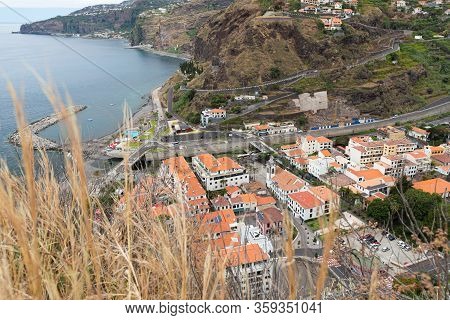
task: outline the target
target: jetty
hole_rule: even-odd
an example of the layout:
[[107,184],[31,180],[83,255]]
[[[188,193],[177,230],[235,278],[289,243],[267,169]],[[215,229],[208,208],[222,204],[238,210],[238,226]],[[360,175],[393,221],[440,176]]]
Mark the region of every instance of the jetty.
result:
[[[57,150],[61,150],[62,146],[51,140],[46,138],[40,137],[38,133],[47,128],[63,120],[61,114],[52,114],[41,119],[33,122],[28,125],[32,135],[32,145],[34,149]],[[8,139],[10,143],[17,146],[21,146],[20,136],[18,130],[10,135]],[[84,105],[79,105],[77,106],[68,107],[68,109],[71,113],[75,114],[84,110],[88,107]]]

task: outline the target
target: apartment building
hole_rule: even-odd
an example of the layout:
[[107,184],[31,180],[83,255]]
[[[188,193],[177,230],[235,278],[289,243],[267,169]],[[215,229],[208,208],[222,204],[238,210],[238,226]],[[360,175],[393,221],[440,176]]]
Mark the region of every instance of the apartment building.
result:
[[381,157],[379,162],[375,162],[373,166],[373,168],[378,170],[384,175],[388,175],[393,177],[398,178],[403,175],[403,171],[405,163],[405,160],[402,155],[392,155],[390,156],[383,156]]
[[238,293],[236,298],[247,299],[263,299],[267,297],[270,291],[272,283],[272,268],[269,255],[261,249],[259,245],[254,243],[253,243],[230,248],[226,248],[219,251],[219,258],[222,263],[225,263],[226,268],[225,273],[225,277],[229,283]]
[[228,186],[238,186],[249,182],[249,175],[246,170],[232,159],[228,157],[215,158],[212,154],[202,154],[192,158],[192,164],[195,171],[203,184],[208,191],[214,191],[223,189]]
[[416,165],[416,173],[420,173],[430,171],[431,169],[431,160],[429,156],[427,155],[423,149],[419,149],[403,154],[403,157],[408,161],[410,166],[413,167],[412,165]]
[[206,196],[206,192],[200,183],[184,157],[180,156],[181,157],[174,157],[164,160],[161,165],[160,169],[162,177],[169,179],[169,184],[174,192],[173,197],[178,200],[178,192],[181,192],[183,200],[187,206],[190,214],[203,214],[209,212],[209,202]]
[[360,137],[354,137],[350,138],[348,146],[346,148],[346,154],[349,156],[350,162],[360,166],[367,166],[379,161],[382,156],[391,156],[414,151],[417,147],[416,143],[412,142],[407,139],[374,141],[370,136],[362,136]]
[[409,136],[422,141],[427,141],[429,134],[429,132],[423,129],[416,127],[412,127],[411,130],[407,131]]
[[377,129],[377,133],[380,138],[384,139],[393,140],[397,140],[405,138],[406,136],[404,131],[399,129],[392,126],[388,126]]

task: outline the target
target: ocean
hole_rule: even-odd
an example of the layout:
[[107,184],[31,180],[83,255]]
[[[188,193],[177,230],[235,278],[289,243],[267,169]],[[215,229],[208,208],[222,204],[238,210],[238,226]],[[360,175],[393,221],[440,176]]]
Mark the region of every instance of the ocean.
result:
[[[87,109],[79,113],[77,118],[84,141],[99,138],[116,130],[123,119],[123,106],[126,101],[131,110],[135,111],[145,102],[144,97],[167,80],[181,64],[179,59],[161,56],[135,49],[126,49],[128,45],[126,41],[118,40],[105,40],[13,34],[10,32],[19,30],[20,25],[0,24],[0,158],[6,161],[11,170],[17,170],[21,151],[8,143],[7,138],[16,128],[15,113],[10,96],[6,88],[9,80],[23,96],[27,120],[31,122],[53,113],[53,109],[42,90],[35,73],[52,82],[55,88],[64,96],[68,95],[75,105],[88,105]],[[55,125],[46,129],[39,134],[42,136],[59,142],[62,135],[59,126]],[[59,153],[52,153],[53,162],[58,162]]]

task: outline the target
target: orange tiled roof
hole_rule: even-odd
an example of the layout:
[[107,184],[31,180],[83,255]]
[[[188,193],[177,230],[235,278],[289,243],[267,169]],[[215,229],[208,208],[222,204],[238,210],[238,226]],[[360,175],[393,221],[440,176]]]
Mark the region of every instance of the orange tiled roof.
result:
[[227,233],[222,234],[222,236],[217,239],[211,241],[211,244],[214,249],[223,249],[227,248],[240,246],[240,237],[238,233],[236,232],[231,232]]
[[299,192],[291,194],[289,196],[292,200],[298,203],[302,208],[306,209],[310,209],[315,208],[322,205],[322,203],[316,196],[311,193],[306,191],[301,191],[303,192]]
[[306,183],[301,179],[290,172],[286,170],[282,169],[278,167],[275,176],[271,179],[277,184],[280,189],[287,191],[298,190],[305,186]]
[[332,157],[332,155],[330,151],[325,149],[320,151],[321,152],[323,156],[328,157]]
[[321,144],[327,143],[331,143],[333,142],[329,139],[325,137],[321,136],[320,136],[316,138],[316,141]]
[[271,196],[256,196],[257,204],[259,206],[274,204],[276,204],[276,199]]
[[428,132],[426,130],[416,127],[412,127],[412,129],[411,130],[417,133],[425,135],[428,135]]
[[236,223],[236,217],[232,209],[227,209],[208,213],[196,217],[200,222],[200,226],[199,233],[222,233],[231,231],[230,224]]
[[292,158],[296,158],[305,156],[305,154],[303,150],[299,149],[291,149],[289,150],[285,150],[283,151],[286,155],[287,156]]
[[441,195],[447,192],[450,192],[450,182],[448,182],[440,178],[434,178],[436,179],[432,179],[414,183],[413,188],[429,193],[436,193]]
[[258,131],[267,130],[269,129],[269,125],[265,124],[267,125],[258,125],[254,127],[256,131],[257,130]]
[[310,187],[309,190],[315,196],[323,201],[327,201],[331,203],[332,201],[336,201],[339,197],[337,194],[330,189],[325,186],[317,186],[315,187]]
[[265,261],[269,259],[269,256],[261,248],[258,244],[249,244],[227,249],[221,249],[219,256],[225,263],[226,267],[237,266],[252,263]]
[[407,153],[408,154],[412,156],[412,157],[416,159],[427,158],[427,156],[425,152],[424,153],[423,149],[418,149],[416,150],[415,150],[411,152]]
[[241,189],[237,186],[226,186],[225,188],[228,195],[230,195],[236,192],[239,192],[240,190]]
[[217,113],[222,114],[226,112],[224,109],[220,109],[216,108],[217,109],[211,109],[210,112],[213,113]]
[[346,169],[358,177],[362,177],[366,180],[370,180],[383,177],[384,175],[377,169],[373,169],[359,170],[355,170],[351,168]]
[[213,155],[209,154],[202,154],[197,156],[198,160],[203,163],[206,169],[212,172],[226,171],[234,169],[242,169],[242,167],[236,162],[232,159],[228,157],[215,158]]

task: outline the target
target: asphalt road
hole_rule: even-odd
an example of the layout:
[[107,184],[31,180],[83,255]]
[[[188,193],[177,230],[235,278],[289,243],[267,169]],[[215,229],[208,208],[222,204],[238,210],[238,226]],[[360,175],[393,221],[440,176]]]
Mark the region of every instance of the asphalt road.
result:
[[447,96],[428,105],[423,109],[404,114],[370,123],[351,126],[318,130],[309,130],[310,133],[317,136],[326,136],[331,137],[336,136],[356,134],[362,132],[390,125],[394,125],[399,122],[403,123],[408,121],[419,120],[427,117],[450,112],[450,96]]

